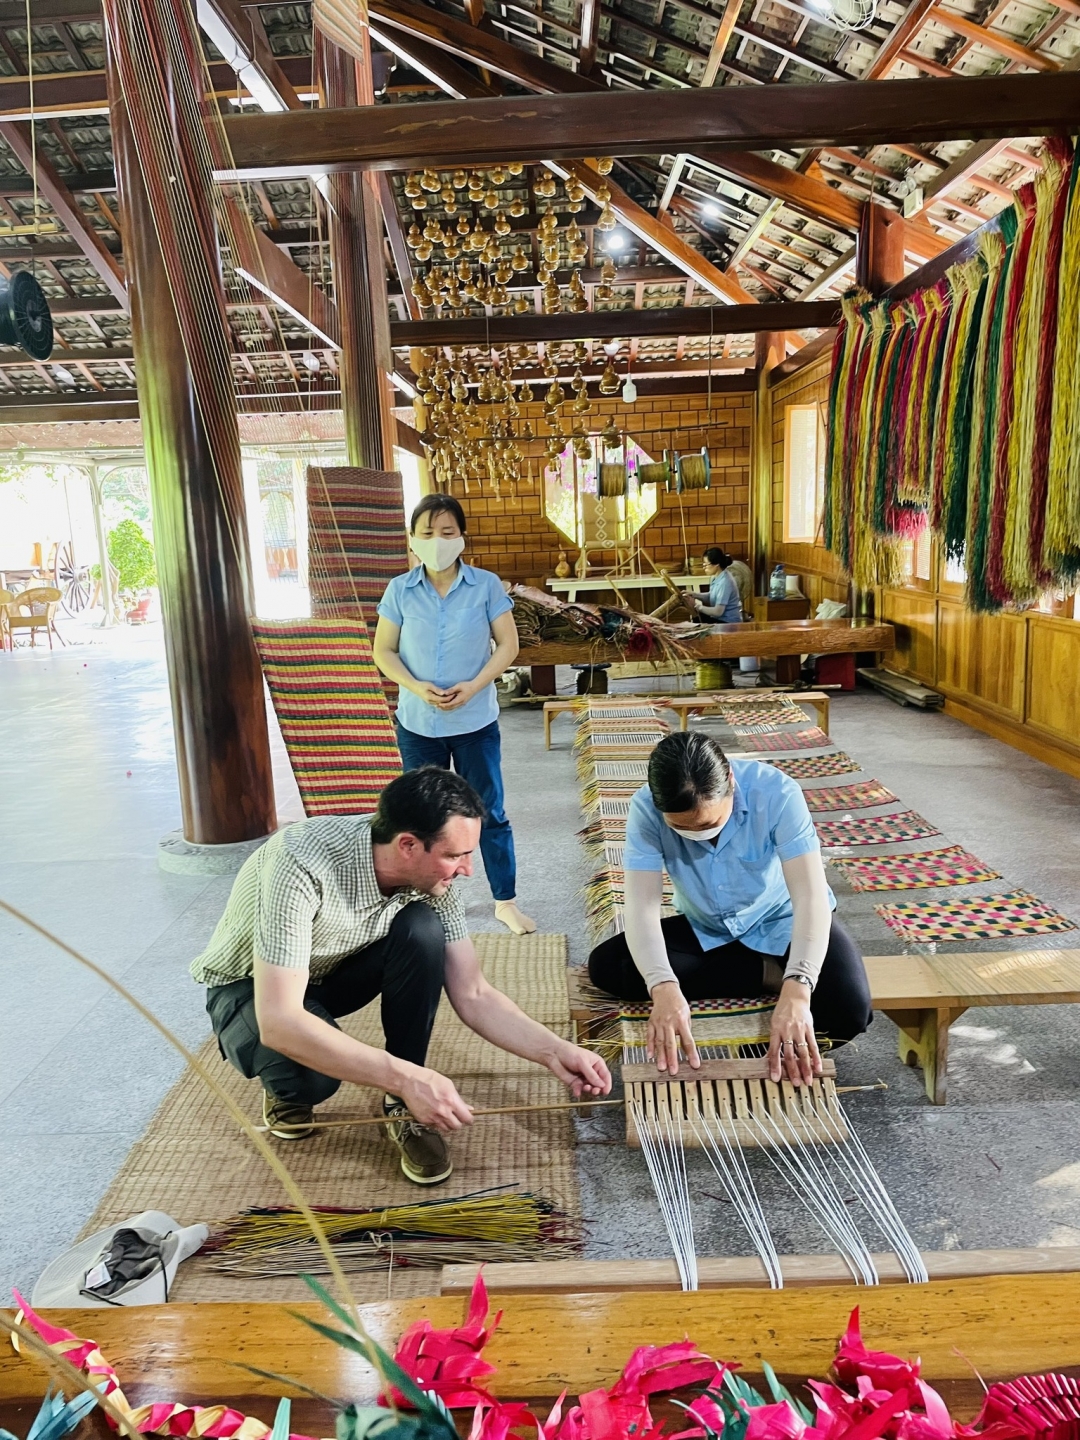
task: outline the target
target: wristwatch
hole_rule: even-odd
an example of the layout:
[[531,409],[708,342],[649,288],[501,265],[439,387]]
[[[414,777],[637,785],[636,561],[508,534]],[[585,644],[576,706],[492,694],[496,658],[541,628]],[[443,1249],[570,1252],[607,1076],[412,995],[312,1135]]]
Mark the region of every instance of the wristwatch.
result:
[[806,975],[799,973],[795,973],[784,976],[784,981],[792,980],[803,985],[812,993],[814,988],[813,982]]

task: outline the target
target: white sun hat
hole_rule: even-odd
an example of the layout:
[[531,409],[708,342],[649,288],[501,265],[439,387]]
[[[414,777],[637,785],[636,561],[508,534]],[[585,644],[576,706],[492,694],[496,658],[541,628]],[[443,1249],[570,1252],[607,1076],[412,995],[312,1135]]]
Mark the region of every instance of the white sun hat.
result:
[[210,1234],[204,1223],[181,1227],[167,1213],[150,1210],[102,1229],[50,1262],[32,1289],[31,1303],[35,1308],[131,1306],[166,1303],[179,1264],[200,1249]]

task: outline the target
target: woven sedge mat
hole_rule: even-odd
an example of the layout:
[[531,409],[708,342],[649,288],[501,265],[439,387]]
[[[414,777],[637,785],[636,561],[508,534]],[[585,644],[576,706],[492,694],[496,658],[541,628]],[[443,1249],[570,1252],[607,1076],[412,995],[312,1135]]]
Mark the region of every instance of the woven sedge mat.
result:
[[926,943],[1058,933],[1077,929],[1076,924],[1028,892],[1016,891],[1007,894],[941,902],[918,902],[880,905],[875,908],[886,924],[904,940],[913,943]]
[[748,734],[740,736],[740,748],[751,751],[772,751],[781,752],[795,750],[831,747],[833,743],[821,728],[816,726],[805,730],[785,733],[757,734]]
[[771,764],[784,773],[798,780],[814,778],[820,778],[860,771],[863,767],[844,752],[838,751],[833,753],[819,756],[803,756],[786,759],[763,758],[762,763]]
[[[547,1197],[574,1216],[581,1216],[581,1204],[575,1165],[572,1111],[557,1111],[483,1118],[452,1139],[454,1176],[438,1187],[419,1187],[406,1180],[399,1170],[398,1155],[379,1126],[322,1131],[303,1142],[271,1141],[312,1204],[371,1209],[429,1198],[446,1199],[513,1182]],[[163,1210],[183,1225],[203,1221],[212,1225],[249,1207],[291,1204],[266,1164],[197,1077],[189,1071],[169,1091],[140,1140],[136,1142],[82,1235],[150,1208]],[[566,1088],[544,1069],[496,1048],[461,1024],[444,996],[437,1016],[428,1058],[430,1065],[452,1078],[464,1097],[477,1108],[565,1101]],[[477,935],[473,938],[487,977],[535,1018],[568,1039],[570,1028],[565,975],[567,951],[565,935]],[[257,1278],[217,1273],[198,1255],[181,1266],[170,1298],[179,1301],[294,1301],[311,1297],[301,1277]],[[261,1124],[261,1088],[221,1060],[213,1036],[200,1051],[200,1058],[252,1119]],[[377,1113],[382,1095],[347,1084],[317,1112],[318,1118]],[[438,1268],[398,1269],[392,1275],[392,1295],[438,1294]],[[383,1044],[378,1000],[340,1024],[353,1037],[381,1048]],[[388,1278],[385,1270],[354,1275],[358,1300],[386,1299]]]
[[914,840],[936,836],[942,832],[912,810],[881,817],[860,817],[831,821],[818,821],[815,826],[821,845],[825,847],[880,844]]
[[804,789],[804,794],[808,807],[812,812],[862,808],[896,802],[898,798],[883,785],[875,780],[845,785]]
[[828,863],[840,871],[854,891],[860,892],[952,887],[1001,879],[1001,874],[958,845],[944,848],[897,855],[829,859]]

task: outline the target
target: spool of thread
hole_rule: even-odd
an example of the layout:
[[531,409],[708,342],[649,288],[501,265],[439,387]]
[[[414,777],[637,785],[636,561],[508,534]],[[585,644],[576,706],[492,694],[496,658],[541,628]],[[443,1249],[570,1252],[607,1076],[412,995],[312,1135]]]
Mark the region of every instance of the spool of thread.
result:
[[727,665],[718,660],[702,660],[697,663],[695,674],[695,688],[700,691],[714,690],[732,688],[731,672]]
[[624,462],[604,462],[600,464],[599,483],[599,495],[606,498],[624,497],[627,493],[627,472]]
[[689,490],[702,490],[710,488],[711,478],[711,467],[707,448],[702,447],[701,451],[694,454],[678,457],[676,461],[677,479],[677,488],[680,493]]
[[640,466],[638,471],[639,483],[644,484],[658,484],[669,488],[671,475],[669,463],[665,460],[648,463]]

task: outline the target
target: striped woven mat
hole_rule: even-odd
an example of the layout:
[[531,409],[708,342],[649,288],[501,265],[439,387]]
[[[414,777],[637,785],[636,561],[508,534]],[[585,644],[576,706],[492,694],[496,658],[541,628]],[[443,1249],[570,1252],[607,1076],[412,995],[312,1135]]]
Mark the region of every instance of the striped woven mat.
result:
[[307,467],[309,526],[309,566],[313,613],[317,615],[355,614],[357,605],[364,618],[373,629],[376,619],[375,609],[390,579],[408,569],[401,474],[357,467]]
[[1066,932],[1077,928],[1075,923],[1029,893],[1017,891],[1001,895],[976,897],[942,902],[919,902],[880,905],[875,908],[887,925],[904,940],[910,943],[934,943]]
[[861,892],[947,887],[990,881],[1003,877],[960,846],[954,846],[899,855],[831,859],[829,863],[838,869],[854,890]]
[[389,710],[363,620],[314,618],[303,620],[252,620],[253,634],[306,815],[373,813],[381,790],[401,772],[401,763]]
[[822,847],[892,843],[927,838],[941,833],[933,826],[914,811],[903,811],[895,814],[881,817],[853,817],[849,819],[816,822],[816,828]]

